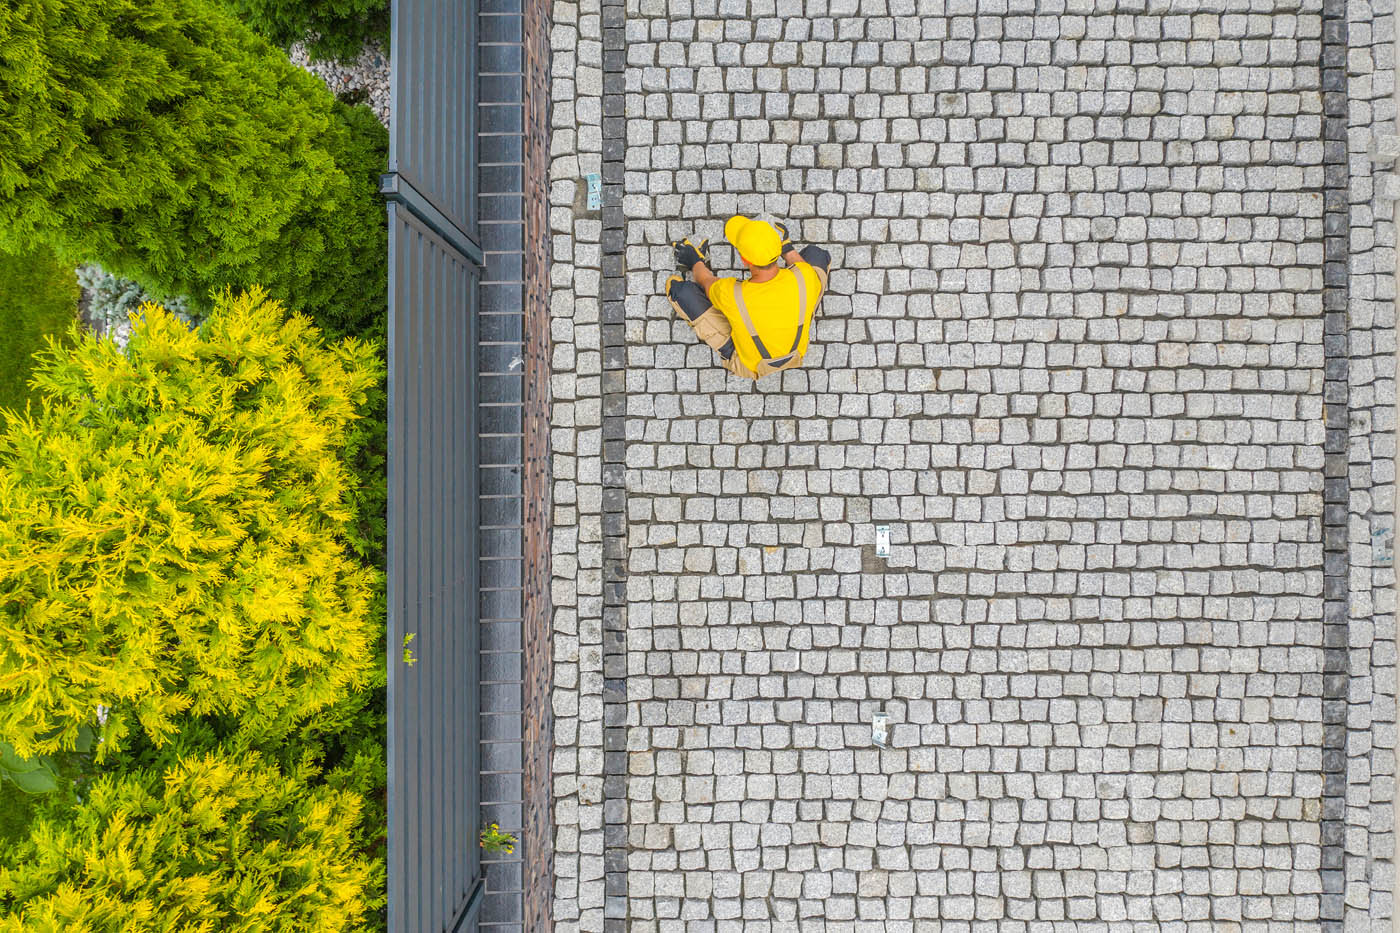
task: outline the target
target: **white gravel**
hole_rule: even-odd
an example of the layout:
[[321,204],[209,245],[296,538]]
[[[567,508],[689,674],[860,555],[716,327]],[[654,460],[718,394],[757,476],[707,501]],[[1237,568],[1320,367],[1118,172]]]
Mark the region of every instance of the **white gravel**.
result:
[[355,60],[342,63],[333,61],[312,61],[304,43],[299,42],[292,45],[289,51],[291,61],[322,80],[331,92],[339,96],[359,90],[365,91],[368,95],[367,104],[387,128],[390,117],[390,95],[389,56],[380,43],[372,42],[367,44]]

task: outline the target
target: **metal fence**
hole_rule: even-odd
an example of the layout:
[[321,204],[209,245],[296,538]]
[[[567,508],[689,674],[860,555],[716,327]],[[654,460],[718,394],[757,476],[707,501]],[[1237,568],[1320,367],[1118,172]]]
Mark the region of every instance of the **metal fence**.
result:
[[475,0],[394,0],[392,18],[392,115],[390,163],[381,188],[388,200],[389,258],[388,801],[388,923],[390,933],[453,933],[477,930],[483,897],[482,865],[476,837],[480,827],[479,504],[477,393],[478,289],[483,259],[477,222],[477,10]]

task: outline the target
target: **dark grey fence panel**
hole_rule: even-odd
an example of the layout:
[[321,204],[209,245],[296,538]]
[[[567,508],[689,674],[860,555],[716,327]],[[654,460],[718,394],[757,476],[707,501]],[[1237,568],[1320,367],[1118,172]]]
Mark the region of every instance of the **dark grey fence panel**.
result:
[[381,188],[389,200],[389,440],[388,920],[390,933],[455,933],[478,930],[484,884],[477,834],[480,820],[480,676],[478,400],[477,394],[478,294],[482,258],[477,221],[477,10],[475,0],[394,0],[392,30],[392,125],[390,163]]
[[[479,241],[477,214],[477,95],[478,65],[476,0],[394,0],[391,59],[392,70],[391,101],[393,118],[389,171],[417,200],[416,213],[432,216],[433,226],[451,240]],[[480,249],[476,248],[473,258],[480,260]]]
[[474,929],[483,891],[477,832],[480,805],[478,563],[479,493],[475,380],[479,267],[400,203],[389,202],[390,241],[389,496],[388,636],[390,653],[388,691],[389,933],[435,933]]

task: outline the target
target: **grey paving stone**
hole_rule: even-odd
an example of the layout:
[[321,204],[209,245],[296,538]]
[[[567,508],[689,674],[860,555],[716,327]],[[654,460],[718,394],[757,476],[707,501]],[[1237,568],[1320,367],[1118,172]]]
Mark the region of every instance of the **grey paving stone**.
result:
[[[1325,161],[1320,0],[1291,9],[966,0],[638,0],[627,5],[622,249],[582,207],[580,178],[604,157],[599,5],[556,4],[550,221],[555,243],[553,400],[557,929],[600,932],[610,908],[637,930],[1317,930],[1332,911],[1352,929],[1391,911],[1395,714],[1394,571],[1373,536],[1394,500],[1394,224],[1372,199],[1371,167],[1358,151]],[[753,386],[723,375],[660,296],[672,236],[713,236],[719,265],[733,263],[719,231],[727,214],[770,210],[833,251],[835,268],[807,366]],[[621,470],[626,561],[627,897],[605,903],[602,787],[605,421],[607,301],[626,328]],[[1353,141],[1393,115],[1393,3],[1344,6],[1350,43],[1340,128]],[[1324,662],[1341,649],[1351,676],[1324,760]],[[1325,428],[1343,433],[1330,461],[1343,505],[1324,512]],[[624,295],[604,293],[604,254],[625,254]],[[1324,603],[1351,613],[1341,645],[1325,644]],[[878,709],[891,716],[891,749],[871,748],[868,722]],[[1328,268],[1324,239],[1346,236],[1351,263]],[[890,525],[892,556],[874,554],[874,524]],[[1350,290],[1341,309],[1323,291],[1345,280]]]

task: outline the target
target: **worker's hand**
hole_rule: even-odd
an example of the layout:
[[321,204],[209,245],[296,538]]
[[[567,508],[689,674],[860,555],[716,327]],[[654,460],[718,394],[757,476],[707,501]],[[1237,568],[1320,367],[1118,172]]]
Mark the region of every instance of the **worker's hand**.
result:
[[772,225],[778,232],[781,238],[781,255],[784,255],[795,248],[789,234],[788,228],[782,222],[773,221]]
[[707,254],[709,239],[703,240],[698,246],[692,243],[689,237],[672,243],[676,261],[679,268],[687,272],[691,270],[696,263],[708,263]]

